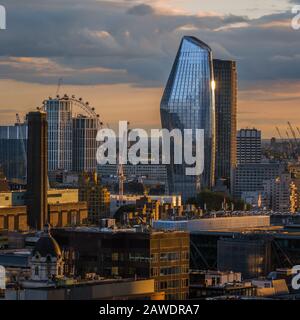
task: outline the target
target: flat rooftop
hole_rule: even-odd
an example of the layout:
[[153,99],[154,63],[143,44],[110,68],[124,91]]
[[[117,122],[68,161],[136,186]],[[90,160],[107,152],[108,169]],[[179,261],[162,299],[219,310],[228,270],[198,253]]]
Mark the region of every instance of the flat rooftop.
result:
[[150,233],[155,234],[170,233],[174,232],[181,233],[186,233],[186,231],[182,230],[160,230],[150,229],[144,228],[146,229],[132,228],[117,228],[113,229],[109,228],[87,227],[65,227],[63,228],[53,228],[53,230],[57,231],[61,230],[69,232],[96,233],[119,234],[117,233],[133,233],[137,234],[142,233]]
[[[120,278],[116,279],[112,278],[100,278],[96,280],[80,280],[69,278],[64,283],[62,279],[61,283],[59,280],[55,283],[55,287],[55,289],[68,288],[73,288],[77,287],[101,285],[128,283],[133,283],[141,281],[149,281],[149,282],[153,281],[153,279],[137,278],[139,279],[131,278]],[[29,288],[32,290],[53,290],[54,288],[54,287],[50,286],[48,287],[35,287]]]
[[289,226],[287,228],[283,226],[269,226],[271,227],[255,228],[243,228],[228,230],[223,229],[217,230],[210,230],[196,231],[191,233],[195,235],[218,236],[225,236],[242,235],[240,234],[246,235],[271,236],[284,239],[285,238],[296,239],[300,239],[300,228],[299,230],[295,230]]

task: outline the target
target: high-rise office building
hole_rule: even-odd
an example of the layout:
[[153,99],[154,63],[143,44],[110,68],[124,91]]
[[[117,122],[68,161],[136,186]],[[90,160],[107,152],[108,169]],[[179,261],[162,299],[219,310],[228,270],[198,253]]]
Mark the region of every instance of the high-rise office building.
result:
[[237,163],[239,164],[252,163],[260,163],[262,158],[261,141],[261,131],[257,130],[256,128],[250,129],[246,128],[248,129],[242,129],[237,132]]
[[73,172],[92,172],[96,171],[96,164],[97,141],[96,142],[97,131],[98,119],[89,117],[83,115],[79,115],[73,119],[73,134],[72,167]]
[[53,171],[61,169],[72,171],[72,115],[73,101],[67,97],[52,99],[45,101],[45,110],[47,114],[48,125],[49,127],[48,150],[49,151],[48,162],[49,171]]
[[274,179],[280,175],[285,171],[285,165],[280,163],[271,163],[256,163],[240,164],[233,170],[232,179],[231,191],[234,197],[241,198],[242,194],[248,192],[264,192],[263,184],[264,180]]
[[27,193],[28,217],[28,223],[31,228],[39,230],[42,230],[47,219],[47,215],[48,207],[47,198],[48,180],[47,176],[48,170],[48,163],[47,159],[48,153],[48,129],[47,116],[45,112],[38,111],[34,112],[30,112],[27,116],[28,126],[27,167]]
[[17,124],[13,126],[0,126],[0,165],[2,168],[4,174],[8,180],[16,179],[21,180],[25,180],[26,174],[26,159],[27,137],[27,124]]
[[236,141],[237,119],[237,76],[236,61],[213,60],[214,68],[214,76],[216,85],[215,92],[216,122],[216,180],[225,179],[229,183],[232,168],[236,167]]
[[[195,129],[204,129],[204,171],[201,176],[190,176],[186,175],[186,164],[175,165],[174,162],[167,166],[168,174],[169,191],[172,193],[177,193],[181,194],[184,200],[194,196],[203,188],[211,188],[214,184],[215,162],[215,111],[214,84],[212,54],[211,49],[203,42],[193,37],[185,36],[182,40],[168,81],[161,102],[161,115],[162,127],[171,131],[173,129],[193,129],[195,135]],[[195,142],[193,138],[192,144],[195,149]]]

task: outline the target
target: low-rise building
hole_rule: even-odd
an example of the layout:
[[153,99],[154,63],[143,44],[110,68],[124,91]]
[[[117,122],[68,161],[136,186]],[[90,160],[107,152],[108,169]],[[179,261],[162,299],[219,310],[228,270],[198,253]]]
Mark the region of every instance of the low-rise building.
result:
[[298,207],[298,195],[297,188],[292,178],[290,173],[285,173],[287,174],[282,174],[274,179],[266,180],[263,183],[264,193],[266,196],[266,203],[269,209],[275,212],[288,212],[295,213]]
[[189,254],[190,246],[188,233],[180,231],[167,232],[149,231],[139,231],[135,229],[103,229],[91,228],[71,228],[57,229],[53,230],[53,235],[61,247],[65,251],[74,250],[76,261],[70,261],[71,264],[75,263],[75,274],[79,275],[83,275],[87,273],[94,272],[103,277],[109,277],[113,276],[125,278],[137,277],[138,278],[150,278],[155,280],[155,292],[165,292],[167,299],[185,299],[188,297],[189,277]]
[[283,295],[287,295],[289,294],[289,290],[285,280],[283,279],[272,280],[268,279],[255,279],[251,281],[253,285],[257,288],[256,293],[257,297],[267,297]]
[[0,262],[5,266],[7,273],[5,290],[0,292],[0,298],[8,300],[83,300],[120,299],[124,300],[129,299],[145,299],[164,300],[164,291],[155,292],[155,279],[108,279],[102,278],[94,274],[86,274],[83,279],[77,279],[73,277],[67,277],[65,271],[65,264],[66,256],[50,232],[50,226],[47,224],[36,243],[32,252],[20,251],[19,252],[13,251],[0,254]]
[[[118,209],[123,206],[130,205],[136,205],[136,202],[142,198],[144,197],[141,195],[125,195],[121,196],[119,195],[111,194],[110,197],[110,212],[112,216],[113,216]],[[182,205],[182,200],[180,195],[159,195],[161,196],[155,195],[150,195],[146,196],[148,197],[152,200],[159,201],[161,205],[163,205],[168,204],[174,208],[183,206]]]
[[252,215],[246,214],[246,215],[222,217],[216,217],[196,219],[186,220],[163,220],[153,221],[153,228],[157,230],[183,230],[191,232],[214,230],[232,230],[242,228],[249,228],[270,227],[270,217],[266,215]]
[[232,172],[232,187],[231,194],[236,198],[240,198],[244,192],[261,192],[264,190],[263,185],[263,180],[274,179],[285,171],[285,165],[280,163],[267,162],[265,163],[247,163],[239,164]]
[[11,207],[6,207],[0,208],[0,231],[5,231],[3,230],[12,231],[26,231],[28,230],[27,219],[27,210],[26,206],[15,206],[13,207],[9,206]]
[[[26,288],[21,290],[12,289],[12,288],[6,290],[5,295],[5,300],[164,300],[164,292],[155,292],[153,279],[142,279],[138,280],[132,279],[100,279],[98,280],[82,280],[80,281],[70,280],[58,283],[54,286],[46,287]],[[4,294],[2,296],[4,299]]]
[[225,272],[209,270],[204,271],[192,271],[190,274],[190,299],[203,299],[215,297],[230,296],[255,296],[255,286],[253,286],[251,282],[247,281],[242,281],[241,273],[232,272],[232,271]]
[[[88,213],[87,203],[83,201],[79,201],[78,189],[50,189],[47,194],[48,204],[48,222],[55,227],[60,227],[76,225],[81,225],[87,223]],[[29,230],[28,221],[28,209],[26,195],[26,190],[18,190],[20,191],[0,192],[0,231],[19,231],[23,232]]]

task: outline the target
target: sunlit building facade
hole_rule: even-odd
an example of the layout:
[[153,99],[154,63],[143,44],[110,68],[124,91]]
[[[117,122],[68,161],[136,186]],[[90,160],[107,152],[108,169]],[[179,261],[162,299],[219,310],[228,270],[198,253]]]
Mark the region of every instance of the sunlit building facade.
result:
[[181,194],[184,200],[194,196],[203,188],[211,188],[214,184],[215,160],[215,112],[214,81],[211,49],[203,42],[193,37],[185,36],[182,41],[161,101],[161,115],[162,127],[169,130],[179,129],[183,132],[184,129],[193,129],[194,134],[193,139],[193,149],[195,149],[195,129],[204,129],[204,170],[201,176],[186,176],[186,170],[187,166],[185,164],[179,165],[172,163],[167,166],[169,189],[171,193],[177,193]]

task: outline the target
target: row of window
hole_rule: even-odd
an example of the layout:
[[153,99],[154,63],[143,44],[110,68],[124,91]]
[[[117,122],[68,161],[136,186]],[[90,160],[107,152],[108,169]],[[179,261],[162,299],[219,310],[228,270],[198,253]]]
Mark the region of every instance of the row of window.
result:
[[187,274],[189,273],[189,269],[188,265],[184,265],[186,266],[179,266],[167,267],[155,268],[151,268],[151,276],[155,277],[160,276],[178,275],[183,274]]

